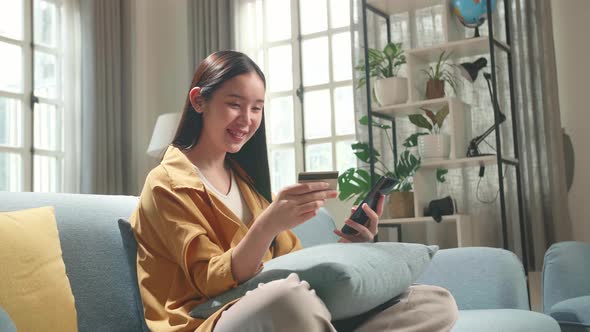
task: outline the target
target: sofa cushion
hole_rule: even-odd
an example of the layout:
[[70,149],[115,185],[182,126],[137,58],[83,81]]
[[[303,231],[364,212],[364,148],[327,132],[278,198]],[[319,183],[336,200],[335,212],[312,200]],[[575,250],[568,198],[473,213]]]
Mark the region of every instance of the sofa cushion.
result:
[[0,261],[2,265],[0,272],[0,303],[19,331],[78,331],[75,306],[75,302],[65,268],[53,208],[48,206],[34,209],[0,213]]
[[335,224],[328,211],[324,208],[320,208],[315,216],[311,219],[293,228],[292,230],[300,240],[303,247],[305,248],[321,244],[336,243],[340,238],[333,232],[335,228]]
[[1,306],[0,307],[0,331],[5,332],[17,332],[16,328],[14,325],[14,323],[9,315],[5,312]]
[[512,331],[517,332],[525,331],[546,332],[560,332],[560,328],[556,321],[549,316],[539,313],[525,310],[513,309],[493,309],[489,310],[460,310],[458,319],[451,332],[470,332],[474,331],[483,332],[497,332],[499,331],[508,332]]
[[258,284],[287,277],[292,272],[297,273],[301,280],[306,280],[324,302],[335,320],[352,317],[365,312],[395,297],[403,292],[411,285],[427,266],[439,247],[405,243],[384,243],[356,243],[346,244],[340,243],[320,245],[300,250],[274,259],[265,263],[261,272],[235,289],[230,290],[198,306],[190,312],[193,317],[202,318],[207,317],[229,302],[244,295],[248,291],[256,288]]
[[581,296],[560,302],[551,307],[548,313],[550,315],[557,320],[560,324],[567,325],[573,325],[590,328],[590,296]]

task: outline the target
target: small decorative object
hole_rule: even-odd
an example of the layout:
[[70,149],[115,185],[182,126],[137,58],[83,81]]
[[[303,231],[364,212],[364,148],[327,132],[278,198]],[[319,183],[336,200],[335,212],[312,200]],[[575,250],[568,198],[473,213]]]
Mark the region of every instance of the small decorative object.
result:
[[434,66],[430,66],[428,70],[423,69],[422,72],[426,74],[427,78],[426,93],[426,99],[433,99],[445,97],[445,83],[449,84],[456,94],[458,82],[450,69],[451,66],[448,62],[451,53],[441,52],[435,65]]
[[[370,78],[375,78],[375,82],[374,92],[378,103],[383,106],[404,103],[408,100],[408,85],[407,78],[397,76],[402,65],[406,63],[406,58],[403,52],[402,43],[388,43],[383,50],[369,48],[369,67],[368,69]],[[364,73],[366,70],[364,60],[354,68]],[[359,80],[358,88],[362,86],[366,83],[364,77]]]
[[418,148],[421,159],[426,160],[440,160],[448,157],[450,148],[450,140],[449,135],[441,133],[441,129],[444,122],[449,113],[449,107],[447,105],[435,114],[433,111],[423,108],[421,108],[426,115],[426,117],[421,114],[414,114],[409,116],[409,120],[418,127],[429,130],[429,134],[421,133],[418,139]]
[[424,216],[432,216],[435,221],[439,223],[442,221],[442,216],[447,215],[453,215],[457,211],[456,204],[453,199],[449,195],[447,197],[440,199],[430,201],[428,207],[424,211]]
[[[487,18],[487,0],[453,0],[452,4],[454,13],[463,26],[470,28],[474,28],[475,32],[474,37],[480,37],[479,31],[479,27],[484,23]],[[496,0],[490,0],[491,4],[492,10],[494,10],[496,4]]]

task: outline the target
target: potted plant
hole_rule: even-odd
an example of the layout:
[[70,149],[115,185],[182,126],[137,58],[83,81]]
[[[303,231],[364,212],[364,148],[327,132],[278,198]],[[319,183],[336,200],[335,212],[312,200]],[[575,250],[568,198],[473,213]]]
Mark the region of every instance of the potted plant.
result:
[[[414,134],[406,139],[403,145],[406,149],[399,155],[398,162],[394,170],[392,170],[380,159],[381,155],[377,150],[373,149],[375,163],[375,172],[378,177],[383,176],[387,176],[398,180],[398,184],[394,188],[393,192],[389,196],[390,217],[395,218],[414,217],[413,177],[420,166],[420,159],[411,153],[409,148],[417,146],[417,138],[422,134]],[[361,167],[348,169],[341,174],[338,179],[339,187],[339,199],[343,201],[355,198],[354,204],[358,205],[371,188],[371,178],[368,170],[370,159],[368,143],[360,142],[356,142],[351,145],[355,155],[365,164]],[[378,123],[373,121],[373,127],[378,128],[384,131],[391,146],[391,139],[388,132],[391,126]],[[368,125],[367,117],[365,116],[358,121],[362,124]]]
[[427,75],[426,92],[426,99],[433,99],[445,97],[445,83],[449,84],[456,94],[459,82],[451,71],[452,66],[447,62],[452,54],[445,51],[441,52],[435,65],[434,66],[430,66],[428,70],[424,69],[421,71]]
[[425,160],[439,160],[448,158],[450,146],[450,139],[448,134],[441,133],[442,126],[449,113],[449,107],[447,105],[436,113],[430,110],[421,107],[426,116],[426,117],[421,114],[413,114],[409,116],[410,122],[420,128],[428,130],[428,133],[420,133],[418,140],[418,149],[420,157]]
[[[369,48],[368,53],[368,63],[369,69],[365,68],[365,62],[363,61],[354,68],[364,73],[368,70],[370,77],[375,79],[374,84],[374,91],[376,99],[380,105],[384,106],[405,103],[408,98],[408,85],[407,78],[397,76],[402,65],[406,63],[406,58],[403,51],[401,43],[388,43],[382,51],[377,49]],[[358,88],[365,84],[365,76],[359,80]]]

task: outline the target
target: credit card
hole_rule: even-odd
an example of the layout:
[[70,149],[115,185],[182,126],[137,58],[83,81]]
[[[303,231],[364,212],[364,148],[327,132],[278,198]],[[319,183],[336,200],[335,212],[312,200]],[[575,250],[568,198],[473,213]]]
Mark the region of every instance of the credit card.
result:
[[337,190],[338,176],[339,175],[338,171],[319,171],[314,172],[302,172],[298,174],[298,183],[315,182],[326,182],[330,184],[329,189]]

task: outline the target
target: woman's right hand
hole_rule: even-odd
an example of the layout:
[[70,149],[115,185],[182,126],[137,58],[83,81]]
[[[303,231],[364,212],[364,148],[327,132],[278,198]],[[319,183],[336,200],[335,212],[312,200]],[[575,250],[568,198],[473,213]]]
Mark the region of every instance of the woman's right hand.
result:
[[329,184],[325,182],[309,182],[307,183],[300,183],[286,187],[279,192],[274,200],[259,217],[256,222],[264,231],[275,236],[281,232],[292,228],[308,220],[316,215],[319,208],[324,205],[326,200],[337,197],[338,191],[328,189]]

